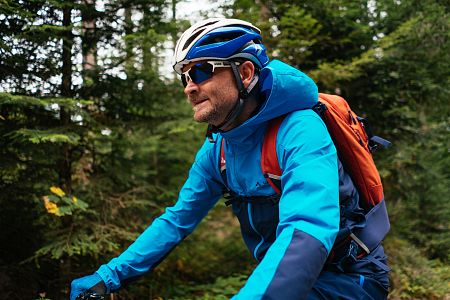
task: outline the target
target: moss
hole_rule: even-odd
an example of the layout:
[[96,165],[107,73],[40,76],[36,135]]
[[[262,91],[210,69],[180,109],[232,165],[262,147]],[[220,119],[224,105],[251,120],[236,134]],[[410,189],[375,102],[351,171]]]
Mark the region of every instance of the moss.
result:
[[389,299],[448,299],[450,292],[450,267],[438,260],[429,260],[417,247],[404,240],[394,236],[389,236],[385,242],[385,247],[389,257],[389,261],[392,268],[391,279],[391,290]]

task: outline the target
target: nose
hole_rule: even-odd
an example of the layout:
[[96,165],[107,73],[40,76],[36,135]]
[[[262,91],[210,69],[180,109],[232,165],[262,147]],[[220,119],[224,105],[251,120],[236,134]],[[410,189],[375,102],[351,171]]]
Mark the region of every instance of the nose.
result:
[[198,84],[194,83],[192,80],[188,80],[187,83],[186,87],[184,88],[184,92],[186,96],[188,96],[190,95],[198,92],[199,88]]

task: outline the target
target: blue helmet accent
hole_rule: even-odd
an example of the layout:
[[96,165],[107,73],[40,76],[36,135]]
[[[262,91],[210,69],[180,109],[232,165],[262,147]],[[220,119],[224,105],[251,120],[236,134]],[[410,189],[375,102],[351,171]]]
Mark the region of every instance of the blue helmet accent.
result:
[[[263,44],[261,44],[262,37],[256,32],[250,29],[243,27],[234,27],[224,27],[216,29],[203,36],[203,37],[196,42],[188,53],[186,58],[190,60],[198,58],[207,58],[211,57],[224,59],[237,58],[239,57],[248,59],[254,62],[261,68],[267,64],[269,60],[266,54],[266,50]],[[233,38],[223,41],[223,38],[229,36]]]

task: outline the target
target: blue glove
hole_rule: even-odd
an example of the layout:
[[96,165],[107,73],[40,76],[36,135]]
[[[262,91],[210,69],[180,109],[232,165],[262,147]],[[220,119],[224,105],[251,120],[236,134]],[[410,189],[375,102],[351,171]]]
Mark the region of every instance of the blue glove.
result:
[[106,288],[105,284],[100,276],[96,272],[94,274],[79,278],[72,281],[71,286],[70,300],[76,300],[77,296],[78,296],[83,292],[87,291],[87,290],[103,295],[106,293]]

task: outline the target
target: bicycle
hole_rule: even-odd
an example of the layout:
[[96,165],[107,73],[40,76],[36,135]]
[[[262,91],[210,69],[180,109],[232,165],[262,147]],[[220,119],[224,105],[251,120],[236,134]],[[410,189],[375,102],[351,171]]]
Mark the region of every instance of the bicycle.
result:
[[77,296],[76,300],[105,300],[105,299],[104,295],[101,295],[97,293],[89,291],[85,291]]

